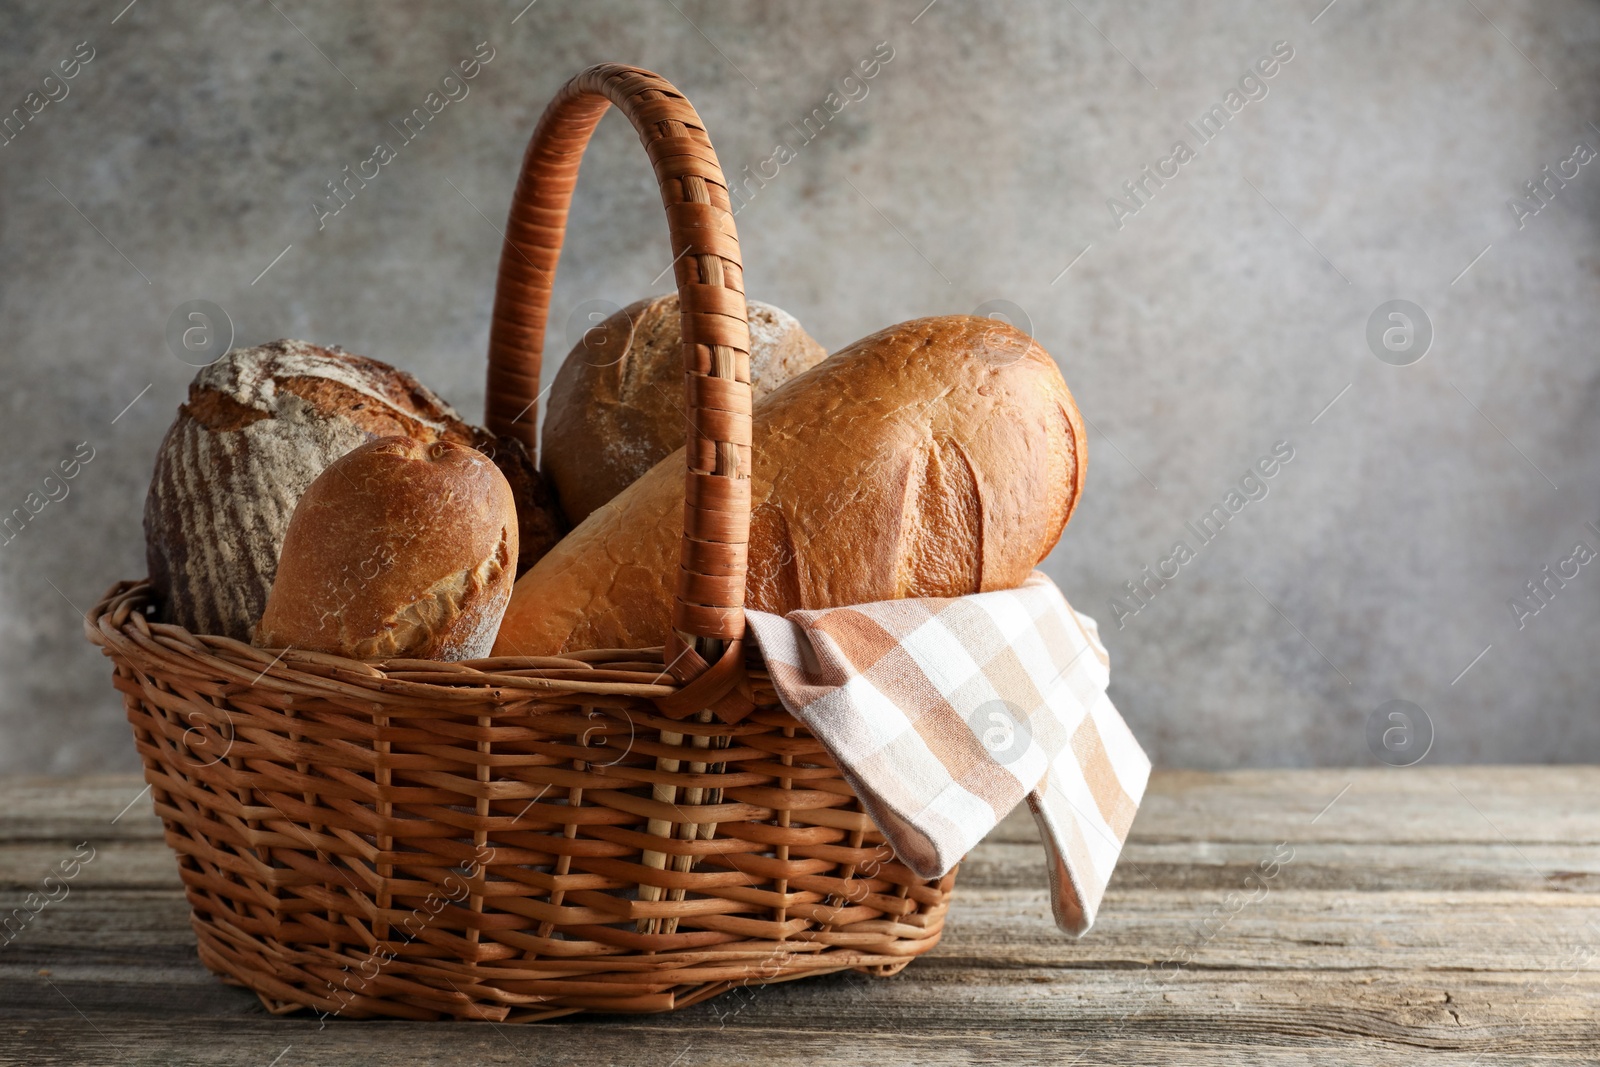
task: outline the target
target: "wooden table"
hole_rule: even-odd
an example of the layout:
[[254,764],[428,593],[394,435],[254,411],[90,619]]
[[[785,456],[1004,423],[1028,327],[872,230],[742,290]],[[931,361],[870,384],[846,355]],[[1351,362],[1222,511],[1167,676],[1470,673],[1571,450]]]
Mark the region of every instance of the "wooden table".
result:
[[[173,862],[137,776],[0,781],[0,918],[38,891],[57,896],[0,948],[0,1064],[221,1064],[274,1067],[314,1064],[617,1064],[686,1067],[719,1064],[1363,1064],[1501,1064],[1600,1063],[1600,768],[1461,768],[1157,773],[1095,927],[1081,942],[1058,936],[1050,922],[1035,831],[1026,816],[1009,818],[963,864],[952,918],[940,948],[888,981],[850,974],[740,991],[674,1015],[592,1018],[530,1026],[333,1021],[267,1015],[252,994],[224,985],[200,966]],[[65,862],[90,854],[70,882],[44,881]]]

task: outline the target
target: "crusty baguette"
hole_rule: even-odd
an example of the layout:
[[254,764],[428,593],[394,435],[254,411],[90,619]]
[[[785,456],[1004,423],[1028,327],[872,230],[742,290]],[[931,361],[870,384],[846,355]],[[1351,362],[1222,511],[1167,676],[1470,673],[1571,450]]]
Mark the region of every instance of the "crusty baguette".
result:
[[372,441],[334,462],[316,478],[301,497],[287,529],[279,569],[253,642],[265,648],[291,647],[368,659],[405,657],[444,660],[486,657],[512,588],[518,536],[514,501],[508,481],[488,458],[465,445],[395,436]]
[[[564,517],[574,526],[685,443],[684,371],[678,294],[672,294],[636,302],[588,331],[562,364],[551,387],[541,441],[540,469],[554,490]],[[770,305],[747,301],[751,340],[750,367],[753,396],[758,401],[782,383],[822,361],[827,353],[790,314]]]
[[[859,341],[773,392],[754,411],[751,531],[747,607],[774,612],[910,597],[952,596],[1019,585],[1057,542],[1083,487],[1086,441],[1081,418],[1055,363],[1028,336],[992,320],[960,316],[909,321]],[[662,462],[574,530],[518,581],[495,647],[496,655],[546,655],[577,649],[656,646],[665,640],[679,559],[685,462],[681,451]]]

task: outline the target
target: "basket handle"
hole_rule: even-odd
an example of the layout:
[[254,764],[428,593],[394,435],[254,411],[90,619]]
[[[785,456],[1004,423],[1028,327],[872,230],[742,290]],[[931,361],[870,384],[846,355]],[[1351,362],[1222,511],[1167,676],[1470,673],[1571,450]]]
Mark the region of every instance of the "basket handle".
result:
[[751,399],[748,324],[739,247],[725,179],[701,119],[689,101],[664,78],[641,68],[609,64],[588,68],[566,83],[544,112],[528,146],[510,210],[502,252],[490,335],[486,422],[492,432],[517,437],[536,454],[536,402],[550,298],[571,199],[584,150],[603,113],[614,103],[635,127],[654,167],[667,217],[681,309],[688,433],[683,542],[666,657],[675,678],[699,683],[676,694],[670,713],[715,705],[737,681],[741,666],[750,500]]

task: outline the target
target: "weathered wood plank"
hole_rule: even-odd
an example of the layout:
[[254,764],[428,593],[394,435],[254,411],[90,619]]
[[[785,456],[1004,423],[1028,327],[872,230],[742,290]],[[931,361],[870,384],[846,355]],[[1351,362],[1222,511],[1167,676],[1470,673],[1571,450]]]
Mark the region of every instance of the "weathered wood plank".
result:
[[[181,889],[176,861],[160,839],[92,841],[86,838],[78,842],[28,840],[0,845],[4,866],[0,868],[0,902],[10,894],[21,895],[40,889],[44,880],[65,863],[77,861],[76,873],[68,883],[71,892],[90,887],[137,889]],[[79,844],[88,844],[88,848],[78,852]]]
[[[1600,892],[1600,847],[1584,845],[1495,842],[1443,844],[1293,843],[1293,861],[1283,865],[1274,881],[1275,887],[1301,889],[1357,889],[1366,891],[1419,889],[1473,891],[1506,890]],[[1227,892],[1240,889],[1260,862],[1273,854],[1273,844],[1198,841],[1151,844],[1134,838],[1125,849],[1108,892],[1148,888]],[[966,888],[1039,887],[1044,859],[1036,842],[1010,843],[990,838],[964,860],[958,882]]]
[[[1309,889],[1511,891],[1600,892],[1600,848],[1584,845],[1473,843],[1442,845],[1314,844],[1293,845],[1293,861],[1282,866],[1273,884],[1279,888]],[[1150,844],[1134,840],[1127,849],[1109,890],[1113,895],[1145,889],[1178,889],[1221,894],[1240,889],[1261,860],[1272,855],[1272,845],[1200,842]],[[158,839],[137,840],[90,841],[94,852],[71,883],[73,888],[175,888],[179,885],[175,861]],[[963,889],[992,888],[1035,889],[1043,900],[1044,861],[1037,842],[1012,843],[990,840],[981,844],[964,862],[958,880]],[[60,863],[74,857],[76,842],[23,840],[0,846],[0,901],[35,890]]]
[[57,779],[45,778],[17,778],[0,781],[0,843],[27,840],[82,840],[89,836],[97,840],[160,838],[162,832],[141,774],[124,774]]
[[540,1027],[352,1022],[268,1017],[241,995],[220,1012],[222,997],[179,985],[166,993],[107,984],[96,1002],[86,986],[41,976],[28,999],[7,1011],[4,1033],[27,1038],[28,1062],[268,1063],[284,1047],[295,1045],[301,1063],[462,1062],[466,1050],[508,1049],[522,1062],[670,1064],[692,1046],[697,1054],[676,1062],[811,1063],[1000,1062],[970,1055],[981,1050],[1005,1051],[1013,1063],[1066,1063],[1088,1050],[1083,1062],[1192,1062],[1192,1053],[1232,1051],[1234,1060],[1213,1054],[1211,1062],[1402,1063],[1420,1051],[1486,1056],[1486,1063],[1592,1062],[1600,975],[1557,972],[1529,976],[1357,977],[1304,972],[1178,972],[1164,981],[1124,972],[1080,972],[1067,979],[1055,971],[1031,971],[1006,984],[832,976],[734,994],[669,1016],[593,1018]]
[[[1600,973],[1600,898],[1588,895],[1521,893],[1367,893],[1280,890],[1231,914],[1218,900],[1200,901],[1181,891],[1133,893],[1106,902],[1110,914],[1083,940],[1066,939],[1054,932],[1045,898],[1032,890],[977,890],[965,893],[939,948],[906,972],[918,981],[965,980],[936,978],[934,971],[1003,984],[1023,968],[1165,970],[1186,966],[1203,969],[1359,971],[1363,973],[1479,971],[1504,974],[1541,971],[1589,944]],[[0,1003],[15,981],[28,979],[36,968],[52,969],[64,982],[87,974],[135,984],[156,981],[144,969],[195,957],[186,907],[178,893],[83,891],[41,912],[0,955]]]
[[[1421,767],[1279,771],[1254,770],[1219,773],[1188,771],[1156,771],[1135,823],[1134,838],[1148,842],[1247,841],[1428,843],[1517,841],[1575,844],[1600,844],[1596,799],[1600,797],[1600,768],[1583,766],[1481,766]],[[1000,840],[1033,840],[1034,832],[1028,815],[1017,811],[994,831]]]

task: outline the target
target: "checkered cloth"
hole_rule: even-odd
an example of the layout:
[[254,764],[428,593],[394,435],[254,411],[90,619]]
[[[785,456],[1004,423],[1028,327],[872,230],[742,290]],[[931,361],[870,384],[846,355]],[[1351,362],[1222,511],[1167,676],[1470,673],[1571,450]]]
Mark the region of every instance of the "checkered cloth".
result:
[[1110,664],[1093,619],[1074,612],[1050,579],[1037,571],[1019,589],[946,599],[910,599],[778,615],[749,611],[747,617],[782,703],[823,742],[902,862],[924,879],[943,876],[1026,796],[1047,851],[1054,917],[1060,929],[1079,936],[1090,927],[1151,771],[1149,760],[1106,695]]

